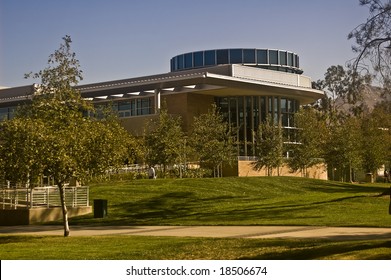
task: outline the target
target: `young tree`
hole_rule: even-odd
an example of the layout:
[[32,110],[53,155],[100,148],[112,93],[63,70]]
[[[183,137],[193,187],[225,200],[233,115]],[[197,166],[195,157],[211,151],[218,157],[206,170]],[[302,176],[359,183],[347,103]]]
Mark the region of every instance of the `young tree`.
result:
[[307,169],[323,161],[323,152],[325,137],[327,130],[325,121],[315,109],[311,108],[304,108],[295,114],[295,123],[298,128],[297,133],[297,144],[290,145],[290,150],[293,154],[293,157],[289,158],[288,163],[291,169],[295,171],[300,170],[305,177],[308,177]]
[[147,125],[144,137],[144,147],[146,151],[146,157],[145,159],[148,165],[152,166],[157,165],[162,165],[164,174],[165,174],[168,167],[180,162],[181,156],[181,152],[185,143],[185,136],[182,130],[180,118],[169,115],[166,109],[164,108],[160,110],[158,118],[150,121]]
[[279,167],[284,163],[283,154],[284,150],[283,141],[283,136],[281,124],[275,124],[269,115],[266,121],[260,124],[258,129],[255,133],[255,148],[257,159],[253,164],[253,168],[256,170],[260,170],[265,167],[267,168],[267,172],[268,176],[272,176],[272,170],[276,167],[279,175]]
[[201,166],[212,170],[215,177],[221,175],[220,168],[223,163],[231,164],[235,158],[236,154],[234,143],[234,139],[232,135],[232,131],[227,122],[225,122],[223,117],[216,106],[214,104],[211,109],[206,113],[194,118],[193,126],[191,135],[189,139],[190,145],[195,155]]
[[73,177],[82,181],[91,175],[101,173],[108,169],[123,163],[127,156],[129,135],[119,124],[116,119],[107,116],[102,119],[97,119],[84,113],[93,111],[93,106],[85,101],[74,87],[82,78],[82,73],[79,69],[79,63],[71,49],[71,38],[66,36],[63,43],[55,53],[50,55],[47,68],[31,76],[35,78],[41,78],[41,84],[32,98],[32,102],[17,111],[15,118],[1,124],[0,135],[0,146],[1,168],[5,179],[21,183],[33,183],[35,179],[43,175],[51,176],[59,189],[63,214],[64,236],[69,236],[68,212],[65,200],[65,184]]

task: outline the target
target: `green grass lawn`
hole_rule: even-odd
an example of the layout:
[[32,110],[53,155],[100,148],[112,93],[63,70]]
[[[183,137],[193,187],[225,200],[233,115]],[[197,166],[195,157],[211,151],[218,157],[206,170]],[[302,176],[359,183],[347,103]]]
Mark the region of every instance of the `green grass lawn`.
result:
[[332,259],[336,260],[345,259],[378,259],[387,260],[391,259],[391,240],[352,241],[309,240],[277,239],[248,239],[226,238],[196,238],[125,236],[103,236],[81,237],[25,236],[0,236],[0,259],[51,260],[55,259],[88,260],[100,259],[117,260],[165,260],[169,259],[184,260],[198,259],[221,260],[250,259],[287,260]]
[[325,226],[358,226],[391,227],[391,217],[388,213],[389,195],[380,195],[388,190],[389,186],[385,184],[350,184],[327,181],[287,177],[258,177],[254,178],[178,179],[141,180],[109,182],[92,185],[90,189],[91,205],[94,199],[108,199],[108,216],[102,219],[94,219],[92,214],[71,219],[71,224],[143,225],[302,225]]
[[[94,199],[108,199],[108,216],[104,218],[93,218],[92,214],[70,219],[71,231],[74,224],[97,225],[290,225],[391,227],[391,217],[388,213],[389,201],[389,184],[349,184],[318,180],[283,177],[260,177],[256,178],[177,179],[173,180],[163,179],[107,182],[91,185],[90,191],[91,205]],[[391,259],[391,240],[342,241],[320,240],[199,238],[124,236],[63,237],[43,236],[20,236],[2,235],[0,239],[0,259],[185,259],[364,259]]]

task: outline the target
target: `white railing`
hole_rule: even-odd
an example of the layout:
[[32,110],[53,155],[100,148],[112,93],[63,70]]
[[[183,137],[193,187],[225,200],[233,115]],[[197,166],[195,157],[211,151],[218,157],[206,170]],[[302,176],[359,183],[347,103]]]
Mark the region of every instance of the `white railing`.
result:
[[[61,206],[59,189],[57,187],[50,186],[46,187],[37,187],[32,189],[28,188],[12,188],[4,187],[0,189],[0,202],[2,209],[34,208],[40,207],[45,208],[57,207]],[[74,207],[89,206],[89,186],[82,186],[80,187],[65,187],[65,202],[68,207]]]

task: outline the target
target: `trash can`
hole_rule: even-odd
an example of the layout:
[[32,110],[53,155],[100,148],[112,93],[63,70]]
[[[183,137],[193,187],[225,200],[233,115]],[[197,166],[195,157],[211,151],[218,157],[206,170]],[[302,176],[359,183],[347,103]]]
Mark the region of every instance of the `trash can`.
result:
[[375,182],[374,181],[373,178],[373,174],[371,173],[366,173],[366,182],[371,183]]
[[107,216],[107,200],[101,199],[97,199],[95,200],[94,201],[94,218],[103,218]]

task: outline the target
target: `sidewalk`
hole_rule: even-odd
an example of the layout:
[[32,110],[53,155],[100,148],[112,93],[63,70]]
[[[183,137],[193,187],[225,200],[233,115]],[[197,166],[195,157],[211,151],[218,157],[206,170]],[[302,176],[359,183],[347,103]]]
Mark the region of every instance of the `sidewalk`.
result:
[[[137,236],[165,236],[188,237],[203,237],[226,238],[303,238],[320,239],[343,240],[391,239],[391,228],[369,228],[347,227],[325,227],[303,226],[95,226],[70,226],[70,236],[112,236],[118,235]],[[54,235],[63,236],[63,226],[51,226],[31,225],[29,226],[0,226],[0,234],[25,235]]]

